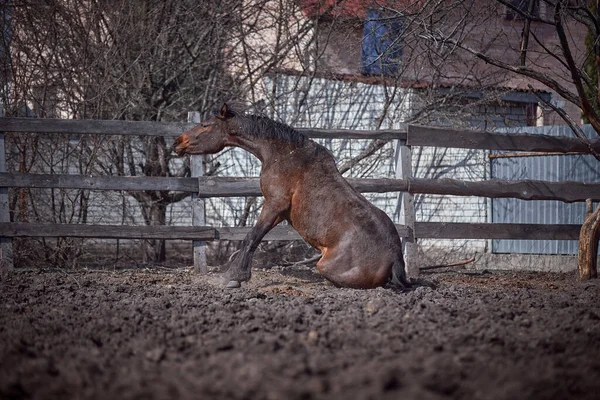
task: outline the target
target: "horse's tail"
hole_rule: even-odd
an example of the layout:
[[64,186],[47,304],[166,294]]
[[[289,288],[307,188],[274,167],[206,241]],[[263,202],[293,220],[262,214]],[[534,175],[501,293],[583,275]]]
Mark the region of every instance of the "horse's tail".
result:
[[392,272],[389,280],[389,284],[396,288],[405,289],[413,289],[417,287],[424,286],[435,290],[436,286],[433,282],[428,281],[424,279],[417,278],[415,279],[406,277],[405,266],[404,260],[400,256],[399,260],[394,263],[392,268]]
[[408,279],[407,280],[405,269],[405,264],[401,256],[395,263],[394,263],[392,267],[392,271],[390,279],[390,283],[395,286],[407,289],[412,287],[413,283]]

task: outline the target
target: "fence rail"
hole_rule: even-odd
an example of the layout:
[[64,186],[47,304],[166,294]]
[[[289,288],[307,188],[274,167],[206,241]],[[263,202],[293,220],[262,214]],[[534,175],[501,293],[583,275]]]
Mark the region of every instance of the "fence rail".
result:
[[[426,146],[477,149],[566,153],[600,151],[600,138],[584,143],[578,139],[543,135],[509,134],[452,130],[428,127],[410,126],[406,130],[369,131],[302,129],[311,138],[396,139],[406,150],[402,154],[410,159],[410,146]],[[258,178],[206,177],[142,177],[55,175],[12,173],[4,172],[4,161],[0,167],[0,195],[6,196],[6,187],[137,191],[144,190],[163,190],[196,193],[198,198],[252,196],[261,196]],[[584,201],[590,198],[600,201],[600,183],[494,180],[471,182],[448,179],[416,179],[408,175],[403,179],[347,179],[359,192],[399,192],[464,196],[509,197],[530,200],[558,200],[566,202]],[[182,239],[199,241],[222,240],[242,240],[251,228],[217,228],[202,226],[140,226],[35,224],[13,223],[8,221],[8,203],[0,203],[0,238],[2,242],[3,256],[8,255],[6,241],[16,237],[49,237],[66,236],[87,238]],[[459,223],[416,222],[397,226],[400,236],[407,238],[482,239],[534,239],[559,240],[578,239],[580,225]],[[191,123],[169,123],[124,121],[59,120],[12,118],[0,118],[0,139],[3,132],[17,132],[140,136],[144,135],[174,137],[195,125]],[[290,226],[282,225],[272,230],[263,240],[296,240],[301,238]],[[4,159],[4,141],[0,140],[0,158]]]
[[[105,120],[75,120],[53,119],[23,118],[0,118],[0,132],[24,132],[46,134],[60,133],[65,134],[123,135],[128,136],[154,136],[175,137],[197,125],[196,123],[184,122],[123,121]],[[406,140],[406,130],[389,130],[369,131],[337,129],[339,130],[309,129],[300,128],[296,129],[312,138],[332,138],[365,139],[389,139]]]
[[[600,139],[593,139],[588,142],[584,142],[577,138],[522,134],[494,133],[482,131],[468,131],[410,125],[407,130],[391,130],[369,131],[351,130],[297,129],[312,138],[382,139],[406,141],[407,146],[431,146],[438,147],[536,152],[547,152],[568,153],[573,152],[590,153],[590,148],[600,153]],[[184,131],[192,128],[197,124],[184,122],[118,121],[96,120],[75,120],[20,118],[0,118],[0,132],[13,132],[81,134],[176,137]]]
[[410,125],[408,131],[407,146],[427,146],[489,150],[499,150],[533,152],[550,152],[563,153],[580,152],[586,154],[591,153],[591,149],[600,152],[600,139],[592,139],[588,141],[583,141],[577,138],[561,137],[539,134],[534,135],[528,134],[498,133],[458,130]]
[[[2,223],[0,227],[0,236],[13,238],[18,237],[67,237],[90,238],[119,239],[165,239],[198,240],[202,241],[221,240],[242,241],[252,228],[248,227],[215,227],[171,226],[133,226],[111,225],[51,224],[16,223]],[[540,240],[577,240],[581,225],[567,224],[543,224],[481,223],[415,222],[415,236],[419,238],[460,239],[517,239]],[[301,238],[291,226],[285,225],[279,225],[270,231],[263,240],[270,241],[278,241],[301,240]],[[396,225],[399,236],[404,238],[409,237],[409,227],[402,225]]]
[[[407,192],[414,194],[431,194],[465,196],[477,196],[495,198],[516,198],[526,200],[557,200],[565,202],[582,202],[587,199],[600,200],[600,183],[564,182],[552,182],[533,180],[514,181],[500,180],[491,180],[474,182],[449,179],[394,179],[383,178],[379,179],[348,179],[349,184],[362,193]],[[98,176],[62,175],[11,173],[0,173],[0,187],[45,188],[140,191],[147,190],[162,190],[198,193],[199,198],[228,197],[261,196],[259,178],[219,177],[199,177],[195,178]]]
[[120,239],[172,239],[195,240],[213,240],[217,238],[217,232],[215,228],[209,227],[179,226],[143,226],[109,225],[59,224],[8,223],[2,223],[0,226],[0,236],[7,237],[68,237],[91,238]]

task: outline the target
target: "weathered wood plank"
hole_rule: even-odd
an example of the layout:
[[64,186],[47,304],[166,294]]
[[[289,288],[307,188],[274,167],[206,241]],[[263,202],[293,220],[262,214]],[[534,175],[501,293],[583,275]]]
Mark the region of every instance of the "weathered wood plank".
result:
[[[205,241],[218,240],[243,240],[252,227],[222,227],[218,228],[206,227],[178,226],[125,226],[103,225],[32,224],[20,223],[1,223],[0,228],[0,236],[9,237],[71,237],[121,239],[162,239],[201,240]],[[477,223],[437,223],[415,222],[415,233],[417,237],[426,238],[461,239],[509,239],[552,240],[578,240],[581,225],[505,224]],[[300,236],[289,225],[281,225],[274,228],[263,240],[301,240]],[[407,237],[409,230],[405,225],[396,225],[400,237]]]
[[128,226],[106,225],[59,224],[38,224],[16,223],[2,223],[0,226],[0,236],[11,237],[69,237],[92,238],[121,239],[173,239],[196,240],[212,240],[216,238],[217,234],[215,229],[211,227],[169,226]]
[[[103,176],[61,175],[39,174],[8,173],[0,173],[0,186],[8,187],[81,189],[100,190],[163,190],[189,192],[200,192],[200,197],[261,196],[258,178],[218,177],[201,177],[200,179],[192,177],[183,178],[169,177],[137,177]],[[361,192],[372,192],[405,191],[408,186],[406,182],[393,179],[350,179],[351,184]]]
[[384,130],[374,131],[358,130],[336,129],[314,129],[298,128],[297,130],[311,138],[322,138],[333,139],[337,138],[350,139],[371,139],[394,140],[406,141],[406,137],[407,135],[406,130]]
[[[588,198],[600,200],[600,183],[529,181],[517,181],[495,180],[471,182],[449,179],[438,179],[438,180],[414,178],[409,180],[395,179],[348,179],[349,183],[360,192],[403,192],[448,195],[493,197],[494,198],[508,197],[529,200],[557,200],[567,202],[584,201]],[[219,177],[180,178],[168,177],[139,177],[95,176],[0,173],[0,187],[25,187],[103,190],[160,190],[181,191],[194,193],[198,190],[200,198],[216,197],[261,196],[259,178]]]
[[[396,179],[348,179],[349,183],[361,192],[383,192],[408,191],[413,194],[420,193],[448,195],[492,197],[496,198],[507,197],[528,200],[557,200],[567,202],[585,201],[587,198],[600,199],[600,183],[564,182],[553,182],[532,180],[522,181],[491,180],[473,182],[449,179],[429,179],[413,178],[408,180]],[[224,178],[210,177],[199,179],[199,192],[201,197],[261,196],[258,178]]]
[[[10,238],[0,235],[0,269],[12,270],[14,267],[12,241]],[[10,221],[10,209],[8,191],[7,185],[0,184],[0,225]],[[6,156],[4,134],[0,129],[0,173],[4,173],[6,170]]]
[[409,192],[414,193],[420,193],[465,196],[473,196],[497,198],[514,198],[526,200],[556,200],[567,202],[585,201],[587,198],[600,199],[600,183],[564,182],[555,182],[532,180],[515,181],[497,180],[479,181],[473,182],[450,179],[411,179],[409,185]]
[[[265,241],[277,241],[281,240],[285,241],[292,240],[302,240],[298,233],[289,225],[278,225],[268,232],[262,240]],[[221,227],[217,228],[217,239],[221,240],[242,241],[250,231],[252,227]]]
[[[404,238],[402,244],[404,256],[405,266],[404,265],[406,275],[410,277],[416,277],[419,273],[418,251],[415,232],[415,217],[414,198],[413,194],[408,191],[399,193],[398,200],[400,204],[399,222],[408,228],[408,233]],[[396,178],[409,182],[413,178],[412,169],[412,154],[410,146],[403,145],[399,141],[396,145],[396,168],[395,172]]]
[[[410,125],[407,132],[403,130],[387,130],[373,131],[349,130],[297,129],[312,138],[386,139],[406,140],[408,146],[436,146],[440,147],[523,151],[578,152],[589,153],[589,148],[578,139],[545,135],[507,134],[476,131],[467,131]],[[0,131],[15,132],[82,134],[94,134],[174,137],[195,126],[195,123],[179,122],[128,121],[100,120],[74,120],[27,118],[0,118]],[[600,152],[600,139],[590,140],[594,149]]]
[[102,190],[159,190],[178,191],[195,193],[198,189],[197,178],[153,177],[93,176],[71,175],[30,174],[18,173],[0,173],[0,186],[13,187],[79,189]]
[[[206,242],[202,241],[194,240],[192,244],[193,248],[193,257],[194,269],[198,272],[203,274],[208,273],[208,267],[206,255]],[[198,197],[198,191],[196,190],[192,195],[191,205],[192,211],[192,226],[203,226],[206,224],[205,205],[205,199]],[[191,175],[193,178],[204,176],[203,155],[192,155],[190,158],[190,163]],[[188,112],[188,122],[195,123],[200,123],[200,114],[197,110],[193,112]]]
[[[408,128],[407,145],[414,146],[428,146],[454,148],[483,149],[494,150],[508,150],[532,152],[558,152],[562,153],[575,152],[590,153],[588,146],[577,138],[557,137],[546,135],[495,133],[480,131],[455,130],[446,128],[437,128],[424,126],[410,125]],[[596,152],[600,151],[600,139],[589,140]]]
[[[415,236],[419,238],[454,239],[504,239],[527,240],[578,240],[580,225],[553,224],[549,225],[539,224],[509,224],[475,223],[457,223],[415,222]],[[279,225],[269,232],[262,241],[295,240],[302,240],[291,226],[285,225]],[[243,240],[252,227],[218,227],[217,232],[217,240],[226,240],[239,241]],[[395,225],[401,238],[407,238],[410,231],[408,227],[403,225]]]
[[[263,241],[281,241],[302,240],[299,234],[289,225],[278,225],[269,232],[263,239]],[[250,231],[252,227],[217,227],[217,240],[221,240],[242,241]],[[395,225],[401,237],[407,237],[409,230],[406,226],[400,225]]]
[[[164,122],[142,121],[96,120],[77,120],[55,119],[25,118],[0,118],[0,131],[15,132],[82,134],[124,135],[133,136],[158,136],[175,137],[183,132],[192,128],[198,124],[191,122]],[[300,128],[299,131],[312,138],[337,138],[360,139],[393,139],[406,140],[406,130],[385,130],[375,131],[353,130],[342,130],[308,129]]]
[[57,119],[27,118],[0,118],[0,131],[10,132],[53,133],[76,134],[97,134],[139,136],[161,136],[174,137],[195,126],[193,123],[173,122],[135,121],[105,120],[79,120]]
[[358,191],[362,193],[376,193],[399,192],[404,192],[408,191],[410,181],[401,179],[380,178],[374,179],[351,178],[346,180]]
[[259,177],[251,177],[247,178],[239,177],[211,177],[200,177],[197,179],[198,183],[198,196],[202,198],[219,197],[233,197],[256,196],[262,196],[260,189]]
[[577,240],[579,237],[579,231],[582,225],[536,224],[486,223],[433,223],[419,222],[415,224],[416,237],[426,238],[463,239],[504,239],[527,240]]
[[[199,193],[199,197],[232,197],[255,196],[262,196],[260,189],[259,178],[255,177],[246,178],[242,177],[203,177],[198,179]],[[360,192],[376,192],[380,193],[400,191],[406,191],[408,188],[408,182],[403,180],[382,178],[383,179],[348,179],[348,182]]]

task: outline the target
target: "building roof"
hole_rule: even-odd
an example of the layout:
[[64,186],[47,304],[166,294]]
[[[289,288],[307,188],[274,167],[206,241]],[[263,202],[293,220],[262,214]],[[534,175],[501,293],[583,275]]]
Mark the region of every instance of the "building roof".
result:
[[422,0],[297,0],[300,6],[305,14],[312,17],[318,16],[341,17],[366,19],[366,10],[376,8],[388,8],[396,10],[403,10],[421,5]]
[[[336,73],[329,72],[325,73],[318,73],[311,72],[309,76],[336,81],[353,82],[374,85],[385,85],[418,90],[433,89],[437,89],[443,92],[449,89],[459,89],[471,93],[468,95],[478,97],[486,91],[493,91],[499,93],[507,93],[502,100],[524,102],[537,102],[529,88],[494,85],[486,88],[442,81],[433,83],[428,81],[420,80],[397,79],[392,77],[387,77],[379,75],[352,74]],[[272,75],[283,74],[281,75],[300,76],[307,75],[304,72],[291,69],[279,69],[270,71]],[[534,88],[533,92],[545,99],[549,100],[551,95],[551,91]]]

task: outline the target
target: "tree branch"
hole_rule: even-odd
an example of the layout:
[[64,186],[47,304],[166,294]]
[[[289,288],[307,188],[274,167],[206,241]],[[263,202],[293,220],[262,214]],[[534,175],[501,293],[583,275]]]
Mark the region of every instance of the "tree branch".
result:
[[[495,59],[465,45],[455,40],[439,35],[437,39],[445,41],[455,46],[492,65],[513,73],[529,77],[545,85],[556,92],[568,101],[580,107],[581,107],[581,100],[578,96],[571,92],[554,79],[545,74],[527,67],[513,66],[497,59]],[[428,36],[423,36],[424,39],[431,40]]]
[[564,57],[569,69],[575,87],[579,96],[581,107],[584,113],[589,120],[595,131],[600,135],[600,120],[596,112],[590,103],[585,92],[579,70],[575,62],[571,52],[569,43],[563,26],[561,14],[562,5],[562,1],[558,1],[555,6],[554,19],[559,40]]
[[576,137],[580,139],[589,149],[591,154],[600,162],[600,156],[595,150],[579,125],[574,122],[566,112],[562,109],[556,106],[542,97],[535,91],[531,85],[528,85],[531,92],[538,100],[550,108],[554,111],[567,123],[574,133]]

